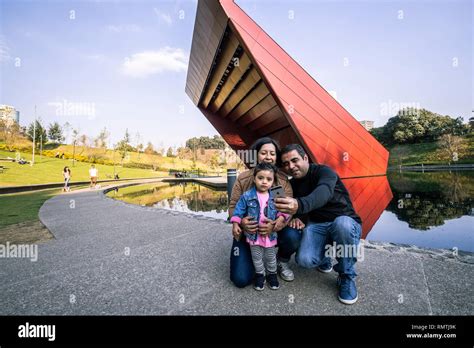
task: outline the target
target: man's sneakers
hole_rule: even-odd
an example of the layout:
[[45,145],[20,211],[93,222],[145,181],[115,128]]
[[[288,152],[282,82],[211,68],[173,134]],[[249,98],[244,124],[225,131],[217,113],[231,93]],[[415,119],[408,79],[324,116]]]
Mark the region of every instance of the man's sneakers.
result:
[[292,270],[290,269],[289,264],[290,263],[286,262],[278,261],[277,267],[278,271],[278,273],[282,279],[288,282],[290,282],[294,280],[294,274]]
[[338,299],[343,303],[349,305],[354,304],[358,300],[358,296],[355,281],[349,277],[345,275],[339,275],[337,282],[339,289]]
[[278,290],[280,287],[276,273],[271,273],[266,276],[266,278],[264,274],[260,274],[256,273],[255,278],[254,289],[258,291],[263,291],[265,287],[265,278],[269,285],[269,288],[273,290]]
[[329,258],[326,262],[317,267],[317,270],[323,273],[330,273],[332,270],[333,269],[332,264],[330,259]]
[[255,276],[254,287],[255,290],[260,291],[264,290],[265,280],[265,276],[266,275],[257,273]]

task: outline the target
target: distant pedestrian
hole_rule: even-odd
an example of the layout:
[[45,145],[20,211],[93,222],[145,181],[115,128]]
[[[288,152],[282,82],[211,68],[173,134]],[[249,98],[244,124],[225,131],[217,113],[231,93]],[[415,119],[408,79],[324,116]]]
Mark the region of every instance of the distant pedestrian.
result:
[[71,177],[71,173],[70,168],[66,166],[63,170],[63,174],[65,183],[63,188],[63,192],[69,192],[70,190],[70,189],[69,185]]
[[90,170],[89,168],[90,183],[90,187],[92,188],[96,186],[97,182],[98,175],[98,171],[94,164],[92,164]]

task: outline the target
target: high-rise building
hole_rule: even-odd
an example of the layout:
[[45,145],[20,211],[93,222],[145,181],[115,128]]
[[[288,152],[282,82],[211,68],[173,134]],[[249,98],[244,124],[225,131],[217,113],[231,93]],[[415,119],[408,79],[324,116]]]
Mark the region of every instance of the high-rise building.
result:
[[374,121],[366,120],[362,120],[364,121],[360,121],[360,124],[368,131],[369,131],[374,128]]
[[15,121],[13,122],[19,123],[20,113],[20,112],[13,107],[8,105],[0,105],[0,118],[3,119],[8,120],[11,122]]

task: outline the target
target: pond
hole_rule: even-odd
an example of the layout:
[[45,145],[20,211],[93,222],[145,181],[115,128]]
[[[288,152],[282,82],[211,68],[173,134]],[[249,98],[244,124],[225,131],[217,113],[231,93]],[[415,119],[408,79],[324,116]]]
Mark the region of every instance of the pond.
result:
[[178,182],[174,183],[156,183],[143,185],[131,186],[107,192],[107,196],[113,198],[137,205],[160,208],[170,210],[191,213],[221,219],[227,219],[227,194],[226,189],[220,190],[213,189],[193,182]]
[[[462,172],[441,172],[419,173],[411,172],[391,173],[386,177],[344,180],[346,186],[351,187],[351,193],[361,193],[354,198],[356,209],[364,219],[363,238],[371,241],[388,242],[413,245],[428,248],[458,249],[464,251],[474,252],[474,171],[464,171]],[[197,214],[220,219],[227,219],[227,194],[225,190],[212,189],[199,184],[188,182],[160,183],[132,186],[109,192],[107,196],[135,204]]]

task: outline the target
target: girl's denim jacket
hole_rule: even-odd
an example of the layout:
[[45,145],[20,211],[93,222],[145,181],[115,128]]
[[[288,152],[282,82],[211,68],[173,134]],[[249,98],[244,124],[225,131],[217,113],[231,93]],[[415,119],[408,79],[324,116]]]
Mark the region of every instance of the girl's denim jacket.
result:
[[[242,218],[249,216],[255,217],[254,221],[260,222],[260,206],[257,194],[256,188],[252,187],[251,189],[243,193],[237,203],[230,222],[236,222],[240,224]],[[264,209],[264,214],[269,220],[274,220],[280,216],[283,216],[286,220],[289,216],[286,214],[277,211],[272,193],[269,190],[269,197],[267,205]],[[258,233],[252,234],[245,232],[245,236],[252,241],[257,241]],[[270,240],[273,240],[278,237],[276,232],[272,232],[269,236]]]

